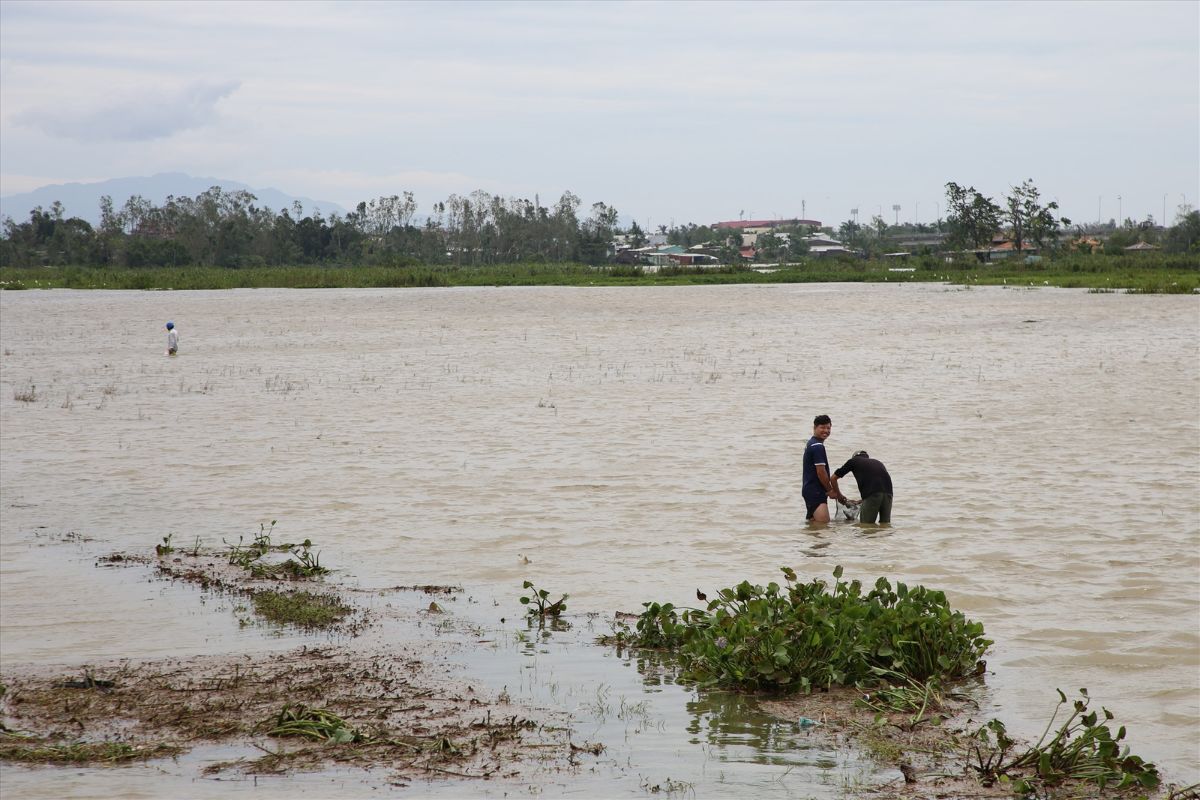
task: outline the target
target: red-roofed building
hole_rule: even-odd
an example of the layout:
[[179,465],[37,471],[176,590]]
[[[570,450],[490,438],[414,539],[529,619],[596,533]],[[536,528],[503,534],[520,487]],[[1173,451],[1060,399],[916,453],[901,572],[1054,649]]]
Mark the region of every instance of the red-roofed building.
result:
[[749,228],[771,228],[783,226],[791,226],[802,225],[817,228],[821,227],[821,221],[798,219],[778,219],[774,220],[738,220],[717,222],[710,226],[716,229],[733,229],[737,230]]

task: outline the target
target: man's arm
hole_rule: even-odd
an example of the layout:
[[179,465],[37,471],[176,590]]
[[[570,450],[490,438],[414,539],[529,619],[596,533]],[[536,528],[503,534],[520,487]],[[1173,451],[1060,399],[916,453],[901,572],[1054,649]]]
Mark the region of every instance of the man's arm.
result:
[[845,499],[838,489],[836,481],[828,471],[826,465],[820,464],[816,464],[816,473],[818,478],[829,496],[835,499]]

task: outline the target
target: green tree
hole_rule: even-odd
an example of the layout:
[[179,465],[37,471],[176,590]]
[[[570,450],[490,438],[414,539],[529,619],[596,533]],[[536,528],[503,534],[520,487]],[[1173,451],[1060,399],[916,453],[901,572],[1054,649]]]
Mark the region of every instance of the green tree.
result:
[[1165,252],[1174,253],[1200,253],[1200,212],[1186,205],[1180,205],[1174,225],[1165,232],[1163,245]]
[[726,235],[718,251],[718,258],[722,264],[733,265],[740,265],[742,262],[740,251],[742,243],[742,236],[740,230],[731,230]]
[[1000,226],[1001,210],[999,206],[976,190],[973,186],[964,188],[954,182],[946,183],[947,211],[945,222],[948,233],[946,243],[953,248],[977,248],[989,243]]
[[584,222],[579,238],[580,256],[586,264],[600,264],[607,260],[610,246],[616,227],[618,216],[618,211],[602,202],[593,204],[589,218]]
[[1022,250],[1026,241],[1031,240],[1041,249],[1057,246],[1059,233],[1063,224],[1069,225],[1071,220],[1064,218],[1055,218],[1054,213],[1058,208],[1056,201],[1042,205],[1039,191],[1030,179],[1026,179],[1020,186],[1011,188],[1010,193],[1006,198],[1006,217],[1012,229],[1012,237],[1017,250]]
[[631,224],[630,228],[628,232],[630,245],[635,248],[639,248],[645,246],[647,239],[645,233],[638,224],[635,219]]

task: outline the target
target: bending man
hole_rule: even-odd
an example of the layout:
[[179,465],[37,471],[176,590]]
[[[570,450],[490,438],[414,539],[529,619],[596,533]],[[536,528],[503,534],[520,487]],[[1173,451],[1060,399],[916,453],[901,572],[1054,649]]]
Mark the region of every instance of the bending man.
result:
[[870,458],[866,451],[859,450],[841,467],[833,473],[832,479],[833,491],[829,493],[835,497],[839,495],[838,479],[852,473],[857,483],[862,501],[860,508],[859,517],[862,522],[875,523],[877,518],[880,523],[890,523],[893,495],[892,481],[886,468],[879,460]]

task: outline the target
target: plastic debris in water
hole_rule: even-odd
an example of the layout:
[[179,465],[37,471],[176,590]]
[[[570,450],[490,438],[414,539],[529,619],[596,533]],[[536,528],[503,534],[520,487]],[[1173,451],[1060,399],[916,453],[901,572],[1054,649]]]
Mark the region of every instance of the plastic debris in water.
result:
[[798,719],[797,723],[801,729],[807,729],[821,724],[815,720],[803,716]]

